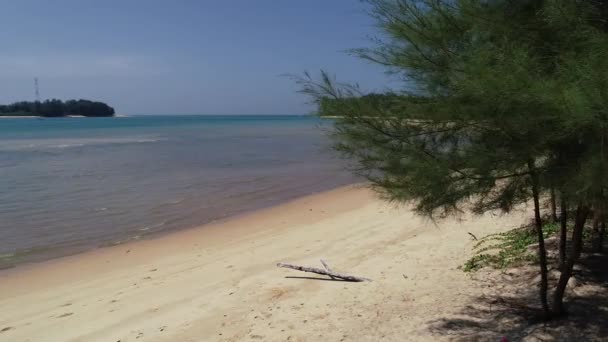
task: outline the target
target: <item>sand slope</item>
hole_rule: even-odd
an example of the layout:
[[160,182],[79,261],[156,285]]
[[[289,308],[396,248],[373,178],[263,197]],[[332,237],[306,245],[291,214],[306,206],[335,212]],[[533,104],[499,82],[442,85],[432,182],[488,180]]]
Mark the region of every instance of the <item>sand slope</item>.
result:
[[[469,255],[472,243],[467,231],[479,235],[508,229],[520,224],[525,216],[520,211],[505,217],[486,216],[461,222],[452,220],[435,224],[415,216],[407,209],[398,209],[379,200],[368,190],[351,186],[312,196],[213,225],[176,233],[160,238],[123,245],[0,273],[0,341],[320,341],[394,341],[449,340],[449,336],[439,336],[430,328],[435,320],[453,316],[481,289],[458,268]],[[281,261],[320,267],[320,257],[327,260],[334,269],[374,279],[367,284],[298,278],[317,275],[274,267]]]

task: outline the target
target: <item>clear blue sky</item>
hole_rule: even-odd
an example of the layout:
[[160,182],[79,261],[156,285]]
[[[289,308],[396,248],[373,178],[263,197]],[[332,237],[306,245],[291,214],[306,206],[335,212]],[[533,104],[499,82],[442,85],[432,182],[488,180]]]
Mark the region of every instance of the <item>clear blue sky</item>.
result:
[[34,99],[33,78],[39,77],[41,98],[87,98],[101,100],[114,106],[118,113],[131,114],[303,114],[312,110],[306,97],[296,92],[296,85],[282,74],[308,71],[315,73],[321,68],[331,71],[341,80],[358,82],[367,90],[382,90],[390,86],[382,68],[348,55],[343,50],[371,45],[368,40],[378,32],[365,12],[365,5],[356,0],[164,0],[89,0],[20,0],[1,2],[0,103]]

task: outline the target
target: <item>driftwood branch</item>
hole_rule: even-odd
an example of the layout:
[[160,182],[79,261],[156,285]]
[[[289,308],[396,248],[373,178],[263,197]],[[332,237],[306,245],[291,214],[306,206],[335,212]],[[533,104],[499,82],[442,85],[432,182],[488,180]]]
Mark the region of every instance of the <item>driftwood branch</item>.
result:
[[334,279],[339,279],[347,281],[356,282],[371,281],[371,279],[350,275],[335,272],[331,270],[325,261],[321,260],[321,262],[325,268],[325,269],[301,266],[283,263],[277,263],[277,267],[288,268],[300,271],[314,273],[328,276]]
[[326,271],[331,272],[332,272],[332,271],[325,261],[322,259],[320,259],[321,264],[323,265],[326,270]]
[[[323,265],[326,271],[331,272],[332,272],[332,271],[325,261],[322,259],[320,259],[321,264]],[[337,279],[333,276],[329,275],[331,279]]]
[[469,232],[468,233],[472,238],[473,239],[476,241],[478,241],[478,239],[473,233]]

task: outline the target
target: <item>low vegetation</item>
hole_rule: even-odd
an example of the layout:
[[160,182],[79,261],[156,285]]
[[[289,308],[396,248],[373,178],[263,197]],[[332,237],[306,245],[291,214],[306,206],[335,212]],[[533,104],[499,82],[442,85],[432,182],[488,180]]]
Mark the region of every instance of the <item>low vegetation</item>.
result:
[[[476,271],[484,267],[489,267],[497,269],[502,269],[517,266],[523,263],[534,262],[538,262],[538,256],[533,248],[537,241],[537,237],[536,233],[532,227],[522,227],[502,233],[488,235],[480,239],[474,246],[475,255],[464,264],[463,269],[466,273]],[[554,236],[559,232],[559,226],[556,224],[547,224],[543,226],[543,232],[545,239],[549,237]]]
[[[466,261],[462,268],[466,272],[474,272],[485,267],[489,267],[495,269],[503,269],[519,266],[523,264],[540,262],[536,252],[538,240],[535,232],[532,226],[525,226],[501,233],[486,235],[478,240],[473,247],[474,255]],[[543,234],[546,241],[548,238],[559,239],[560,226],[558,224],[548,223],[543,226]],[[593,227],[587,226],[583,231],[583,235],[582,239],[584,243],[590,246],[594,243],[596,238],[593,232]],[[605,238],[607,232],[603,232]]]

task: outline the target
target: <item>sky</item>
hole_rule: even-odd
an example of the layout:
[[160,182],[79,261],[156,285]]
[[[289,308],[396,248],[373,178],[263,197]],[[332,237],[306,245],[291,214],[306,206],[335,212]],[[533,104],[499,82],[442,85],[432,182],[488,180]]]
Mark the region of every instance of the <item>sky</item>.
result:
[[379,34],[366,10],[366,5],[357,0],[139,0],[48,0],[1,1],[0,43],[0,103],[34,99],[34,78],[38,76],[41,98],[83,98],[103,101],[114,107],[119,114],[307,114],[314,110],[308,98],[297,92],[297,86],[284,74],[302,74],[305,70],[317,75],[321,68],[330,71],[341,81],[357,82],[368,91],[385,91],[391,83],[382,68],[347,54],[347,49],[371,46],[370,38]]

